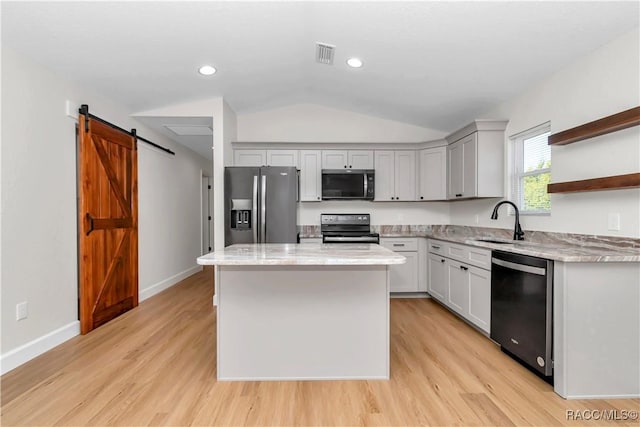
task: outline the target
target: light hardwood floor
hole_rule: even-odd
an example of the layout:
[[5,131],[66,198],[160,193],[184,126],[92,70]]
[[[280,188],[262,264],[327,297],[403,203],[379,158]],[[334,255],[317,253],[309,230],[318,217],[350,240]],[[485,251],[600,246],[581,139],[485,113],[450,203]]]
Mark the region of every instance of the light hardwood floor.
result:
[[345,426],[352,425],[407,426],[411,425],[458,426],[520,425],[526,426],[587,425],[639,426],[637,421],[570,421],[566,419],[566,410],[640,410],[640,400],[608,400],[566,401],[555,394],[551,387],[506,356],[489,340],[434,302],[424,299],[396,299],[391,301],[391,380],[382,381],[216,382],[215,311],[212,305],[212,270],[208,269],[145,301],[137,308],[84,336],[78,336],[2,377],[2,425],[115,425],[124,426],[151,425],[174,426],[199,425],[274,425]]

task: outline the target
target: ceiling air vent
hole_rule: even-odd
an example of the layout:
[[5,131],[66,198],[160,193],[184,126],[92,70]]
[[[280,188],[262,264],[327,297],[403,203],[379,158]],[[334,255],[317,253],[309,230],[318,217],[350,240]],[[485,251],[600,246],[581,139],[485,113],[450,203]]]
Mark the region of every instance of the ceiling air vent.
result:
[[335,46],[326,43],[316,42],[316,62],[329,65],[333,64]]

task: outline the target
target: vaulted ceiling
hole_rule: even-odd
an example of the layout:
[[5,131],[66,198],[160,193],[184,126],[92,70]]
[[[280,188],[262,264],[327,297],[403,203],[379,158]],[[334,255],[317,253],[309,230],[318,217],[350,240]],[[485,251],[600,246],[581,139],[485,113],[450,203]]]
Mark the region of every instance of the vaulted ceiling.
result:
[[[313,103],[451,132],[493,106],[512,97],[581,56],[639,25],[639,2],[574,2],[311,2],[2,2],[2,6],[2,43],[67,78],[92,87],[135,112],[186,101],[221,96],[239,114],[300,103]],[[333,66],[315,63],[315,42],[325,42],[336,46]],[[209,78],[199,75],[196,68],[205,63],[214,65],[219,71]],[[365,67],[353,70],[344,63],[351,56],[362,58]]]

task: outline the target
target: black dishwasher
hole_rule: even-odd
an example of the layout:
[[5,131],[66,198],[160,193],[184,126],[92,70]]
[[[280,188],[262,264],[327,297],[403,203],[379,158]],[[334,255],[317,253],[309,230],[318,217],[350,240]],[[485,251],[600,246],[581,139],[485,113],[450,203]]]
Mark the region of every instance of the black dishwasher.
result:
[[553,261],[541,258],[494,250],[492,254],[491,287],[491,326],[490,337],[500,345],[502,350],[526,365],[548,382],[552,382],[553,369],[552,356],[552,331],[553,315],[552,311],[553,291]]

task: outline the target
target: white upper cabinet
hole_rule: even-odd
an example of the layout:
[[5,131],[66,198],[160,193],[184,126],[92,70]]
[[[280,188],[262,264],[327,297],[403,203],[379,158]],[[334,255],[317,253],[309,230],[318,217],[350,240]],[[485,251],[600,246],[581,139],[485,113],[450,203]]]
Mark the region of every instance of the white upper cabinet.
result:
[[321,150],[300,150],[299,154],[300,164],[300,201],[306,202],[309,201],[321,201],[321,171],[322,167],[321,162]]
[[299,167],[299,150],[271,150],[249,149],[234,149],[234,166],[248,166],[252,167],[271,166],[282,166]]
[[374,163],[373,151],[369,150],[322,150],[322,169],[373,169]]
[[249,149],[235,149],[234,152],[234,166],[240,166],[259,167],[267,165],[267,150]]
[[449,187],[448,198],[452,199],[473,197],[477,196],[476,178],[477,172],[477,163],[475,157],[477,145],[477,133],[474,133],[454,143],[449,146]]
[[388,201],[395,200],[395,153],[392,151],[381,151],[375,150],[375,201]]
[[412,151],[396,151],[394,164],[395,168],[395,200],[406,201],[416,201],[416,160],[415,151],[411,150]]
[[322,169],[342,169],[347,167],[348,161],[348,152],[340,150],[322,150]]
[[375,201],[412,201],[416,200],[416,164],[415,151],[411,150],[399,151],[383,151],[375,150]]
[[447,146],[439,147],[420,150],[418,153],[419,157],[418,168],[418,183],[417,200],[445,200],[447,196]]
[[267,150],[267,166],[282,166],[299,167],[299,150],[286,150]]
[[504,197],[504,131],[507,121],[477,120],[471,124],[447,137],[449,144],[447,150],[447,199],[459,199],[479,197]]
[[349,150],[348,153],[348,162],[349,168],[356,169],[374,169],[374,160],[373,151],[367,150]]

